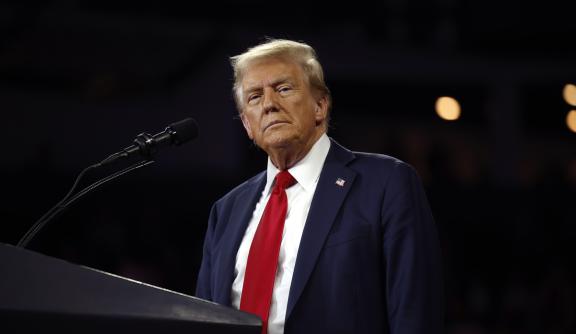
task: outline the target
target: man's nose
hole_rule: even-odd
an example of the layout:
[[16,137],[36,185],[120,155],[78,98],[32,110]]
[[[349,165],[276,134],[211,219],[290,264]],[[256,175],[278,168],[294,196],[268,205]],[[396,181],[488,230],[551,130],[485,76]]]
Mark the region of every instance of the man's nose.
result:
[[277,111],[278,111],[278,103],[276,93],[274,89],[268,88],[264,90],[263,95],[263,111],[266,113]]

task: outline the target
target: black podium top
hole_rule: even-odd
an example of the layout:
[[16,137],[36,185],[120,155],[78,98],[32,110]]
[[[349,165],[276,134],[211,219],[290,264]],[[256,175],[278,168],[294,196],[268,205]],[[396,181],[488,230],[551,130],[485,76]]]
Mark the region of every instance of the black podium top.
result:
[[5,333],[52,329],[88,333],[115,332],[140,333],[260,333],[261,321],[257,316],[207,301],[94,269],[72,263],[6,244],[0,244],[0,332]]

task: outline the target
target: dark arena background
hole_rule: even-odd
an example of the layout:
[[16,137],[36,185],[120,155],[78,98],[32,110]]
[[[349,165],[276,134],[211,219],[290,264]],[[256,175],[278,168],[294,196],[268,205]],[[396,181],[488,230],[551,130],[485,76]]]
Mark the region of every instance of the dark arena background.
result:
[[[324,4],[312,2],[218,2],[172,6],[165,2],[107,5],[99,1],[3,1],[0,5],[0,120],[2,141],[0,171],[0,242],[15,245],[28,229],[67,193],[80,170],[126,147],[142,132],[159,133],[169,124],[191,116],[199,125],[199,137],[184,145],[161,150],[154,163],[107,183],[84,197],[44,228],[28,246],[34,251],[193,296],[207,220],[212,203],[242,181],[264,169],[267,157],[249,141],[238,118],[231,93],[232,73],[228,58],[269,37],[301,40],[316,48],[334,98],[329,135],[350,149],[390,154],[413,165],[423,180],[441,238],[446,292],[446,325],[448,334],[521,333],[575,333],[576,325],[576,14],[574,2],[534,1],[518,2],[466,0],[392,1],[375,2],[361,1]],[[85,183],[103,175],[88,173]]]

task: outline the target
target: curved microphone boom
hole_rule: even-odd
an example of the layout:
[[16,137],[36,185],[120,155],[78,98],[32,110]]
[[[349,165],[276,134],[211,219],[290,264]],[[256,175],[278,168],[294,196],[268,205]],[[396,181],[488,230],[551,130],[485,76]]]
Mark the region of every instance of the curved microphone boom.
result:
[[[155,153],[160,149],[166,146],[175,145],[180,145],[198,137],[198,126],[195,120],[191,118],[186,118],[184,120],[170,124],[164,131],[152,136],[146,133],[139,134],[134,141],[135,144],[128,147],[119,152],[111,155],[102,161],[87,167],[78,175],[72,187],[63,199],[42,216],[25,234],[16,245],[25,248],[35,235],[50,221],[66,209],[69,205],[96,188],[107,182],[131,171],[155,162],[152,159]],[[81,179],[88,171],[108,164],[119,159],[132,157],[139,155],[144,159],[122,170],[97,181],[91,184],[75,194],[74,191],[78,185]]]

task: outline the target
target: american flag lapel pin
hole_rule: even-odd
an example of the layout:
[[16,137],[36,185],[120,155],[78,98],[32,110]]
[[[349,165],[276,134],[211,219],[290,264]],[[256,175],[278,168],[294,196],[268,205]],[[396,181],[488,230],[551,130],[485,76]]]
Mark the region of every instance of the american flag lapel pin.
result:
[[335,183],[337,183],[335,184],[341,187],[343,187],[346,181],[344,179],[340,178],[338,178]]

